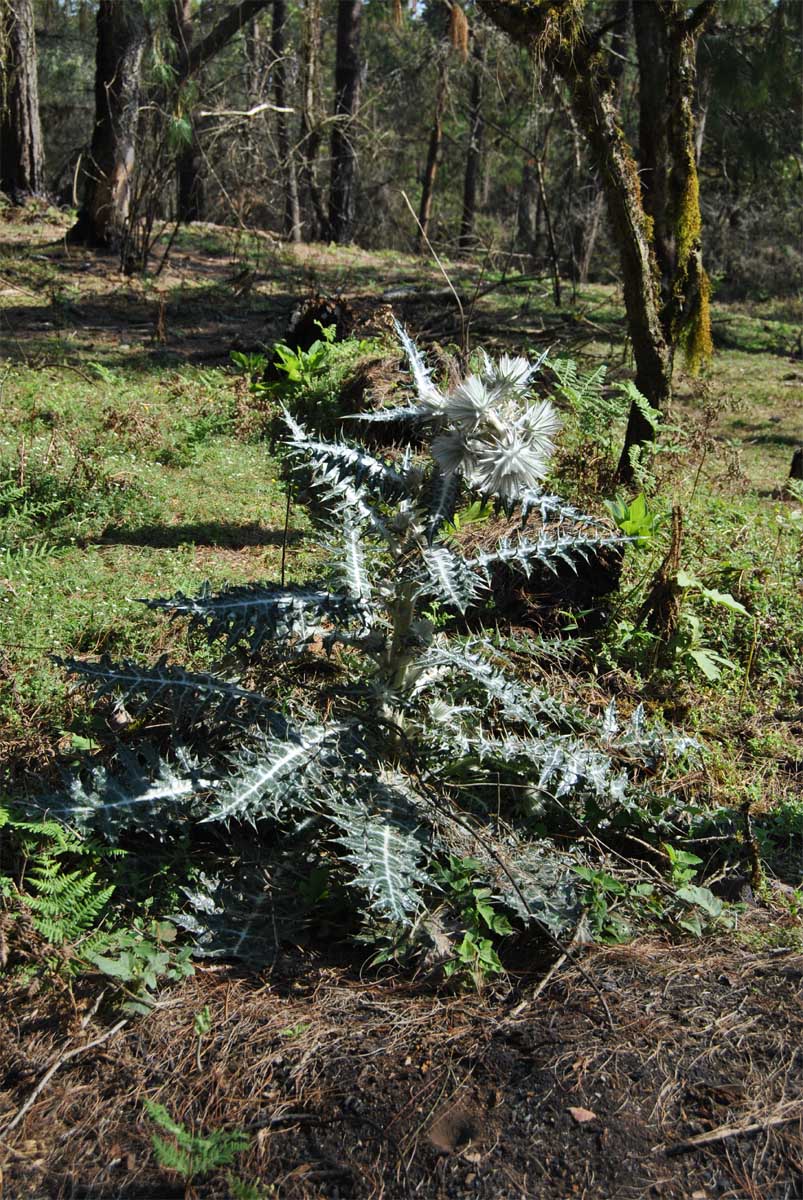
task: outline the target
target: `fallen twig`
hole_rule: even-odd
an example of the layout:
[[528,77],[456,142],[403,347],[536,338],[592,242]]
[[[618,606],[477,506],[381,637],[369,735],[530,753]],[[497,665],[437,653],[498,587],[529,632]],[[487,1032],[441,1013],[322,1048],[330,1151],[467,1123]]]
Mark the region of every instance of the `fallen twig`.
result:
[[56,1072],[69,1061],[88,1050],[96,1048],[110,1039],[128,1023],[128,1018],[124,1018],[109,1030],[99,1037],[84,1045],[78,1046],[62,1054],[48,1069],[36,1085],[27,1099],[12,1119],[0,1132],[0,1138],[6,1137],[22,1120]]
[[738,1136],[764,1131],[803,1117],[803,1101],[795,1101],[777,1107],[774,1112],[764,1119],[736,1125],[724,1125],[680,1142],[656,1147],[656,1151],[663,1151],[668,1155],[676,1155],[698,1147],[726,1140]]

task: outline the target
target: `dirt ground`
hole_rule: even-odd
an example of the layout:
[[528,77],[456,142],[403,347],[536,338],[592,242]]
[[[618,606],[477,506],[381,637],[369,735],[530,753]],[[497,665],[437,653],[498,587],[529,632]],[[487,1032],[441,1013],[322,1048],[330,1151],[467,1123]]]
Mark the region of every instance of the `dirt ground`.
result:
[[[755,952],[728,944],[680,947],[644,940],[626,947],[596,948],[560,965],[537,996],[538,983],[522,976],[507,995],[455,994],[394,977],[368,983],[348,968],[294,953],[265,977],[245,976],[228,967],[200,967],[195,977],[162,998],[156,1011],[110,1035],[116,1015],[90,1012],[98,990],[30,993],[7,983],[0,1010],[0,1132],[7,1128],[53,1063],[62,1063],[0,1146],[1,1196],[157,1200],[186,1195],[180,1176],[156,1167],[149,1139],[157,1129],[143,1110],[144,1097],[161,1102],[196,1135],[222,1127],[246,1130],[253,1141],[236,1166],[239,1178],[260,1182],[267,1196],[310,1198],[476,1197],[491,1200],[643,1200],[799,1200],[803,1195],[803,955],[782,946]],[[233,1194],[223,1171],[188,1187],[186,1196],[223,1197]],[[192,1021],[207,1004],[212,1028],[199,1045]]]

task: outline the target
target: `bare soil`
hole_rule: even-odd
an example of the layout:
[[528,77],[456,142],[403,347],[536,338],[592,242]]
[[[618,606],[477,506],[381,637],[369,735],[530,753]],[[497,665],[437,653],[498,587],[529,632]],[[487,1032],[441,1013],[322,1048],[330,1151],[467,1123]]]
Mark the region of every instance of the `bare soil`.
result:
[[[266,977],[244,975],[228,967],[201,967],[194,978],[165,996],[150,1017],[134,1020],[104,1043],[65,1061],[12,1132],[0,1140],[0,1175],[3,1197],[167,1199],[186,1194],[179,1176],[156,1167],[149,1139],[156,1128],[142,1108],[145,1096],[158,1101],[197,1135],[222,1127],[247,1130],[253,1142],[236,1167],[240,1178],[260,1181],[267,1194],[285,1197],[448,1197],[624,1200],[659,1197],[675,1200],[798,1200],[803,1194],[803,955],[783,946],[758,952],[721,945],[675,945],[643,940],[626,947],[594,948],[556,970],[538,996],[536,980],[522,976],[507,995],[455,994],[394,977],[369,982],[347,967],[293,952]],[[7,1126],[51,1064],[109,1032],[116,1017],[102,1011],[85,1021],[94,991],[85,980],[86,995],[54,990],[35,995],[7,982],[0,1017],[0,1132]],[[223,1172],[195,1182],[186,1195],[212,1199],[233,1194]],[[199,1046],[192,1020],[208,1004],[212,1030]],[[762,918],[756,909],[749,918],[758,933]]]

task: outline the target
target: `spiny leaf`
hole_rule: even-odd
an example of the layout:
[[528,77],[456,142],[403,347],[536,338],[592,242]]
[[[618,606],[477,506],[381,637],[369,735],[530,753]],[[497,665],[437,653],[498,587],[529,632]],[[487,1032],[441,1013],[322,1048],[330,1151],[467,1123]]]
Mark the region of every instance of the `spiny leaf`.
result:
[[175,821],[202,813],[205,799],[216,786],[215,772],[201,765],[180,743],[172,746],[169,760],[160,755],[147,743],[134,751],[120,747],[111,766],[98,765],[83,779],[79,774],[70,781],[68,801],[51,805],[63,818],[81,829],[93,829],[114,842],[123,830],[133,828],[146,832],[163,841],[173,835]]
[[429,579],[429,586],[424,584],[422,590],[433,595],[440,601],[463,612],[472,604],[478,592],[484,585],[484,581],[461,556],[444,547],[440,547],[422,550],[422,557]]
[[326,442],[310,437],[304,428],[285,414],[291,433],[287,445],[292,453],[308,461],[312,469],[314,484],[319,487],[347,482],[357,489],[362,488],[389,501],[396,501],[409,495],[409,489],[403,476],[391,465],[375,457],[359,447],[354,447],[344,442]]
[[621,538],[608,534],[563,534],[544,531],[535,542],[522,537],[514,543],[504,537],[493,550],[480,552],[468,563],[485,571],[495,563],[516,567],[529,577],[535,565],[540,565],[555,573],[560,562],[566,564],[576,573],[579,561],[585,561],[605,547],[620,544]]
[[143,601],[151,608],[189,617],[191,626],[203,629],[209,638],[225,638],[228,646],[247,643],[250,653],[255,654],[268,642],[281,645],[296,640],[303,642],[313,639],[329,623],[344,624],[361,623],[365,618],[365,609],[357,597],[306,586],[273,587],[256,584],[228,587],[214,595],[207,583],[197,597],[191,599],[179,592],[173,598]]
[[345,726],[333,725],[326,726],[309,724],[288,734],[286,740],[263,736],[253,751],[241,752],[240,757],[232,760],[235,770],[220,788],[216,808],[207,816],[206,821],[253,820],[259,817],[276,816],[282,811],[289,796],[295,794],[306,785],[305,775],[311,765],[329,744],[336,743]]
[[134,715],[155,704],[170,709],[176,722],[190,725],[212,715],[219,721],[241,719],[243,709],[248,709],[251,720],[257,712],[271,718],[271,703],[266,697],[211,675],[187,672],[181,667],[169,664],[165,654],[152,667],[144,667],[129,660],[116,664],[107,655],[98,661],[54,658],[55,662],[70,674],[94,685],[96,698],[113,697],[120,708],[127,707]]

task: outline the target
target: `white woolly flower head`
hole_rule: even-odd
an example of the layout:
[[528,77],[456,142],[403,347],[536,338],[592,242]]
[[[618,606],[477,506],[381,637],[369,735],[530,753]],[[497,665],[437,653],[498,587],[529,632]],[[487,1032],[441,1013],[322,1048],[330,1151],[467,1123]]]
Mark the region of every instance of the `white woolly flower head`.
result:
[[539,490],[554,449],[554,439],[562,424],[557,411],[548,399],[528,403],[526,397],[530,382],[544,360],[544,355],[533,365],[523,358],[504,355],[495,363],[483,352],[481,373],[468,376],[447,396],[440,413],[446,427],[432,442],[432,453],[444,474],[461,473],[471,485],[484,494],[495,496],[506,509],[512,508],[524,493]]
[[472,433],[492,412],[497,405],[501,395],[496,387],[490,386],[483,376],[472,374],[459,384],[447,398],[441,411],[446,420],[466,433]]
[[504,355],[496,362],[489,361],[484,373],[490,385],[499,387],[505,392],[511,392],[521,395],[525,394],[538,367],[533,365],[525,357]]
[[468,468],[464,472],[470,483],[483,494],[496,496],[504,508],[511,509],[524,493],[537,490],[547,471],[547,458],[517,429],[510,427],[498,438],[490,439],[475,447]]
[[533,448],[537,448],[545,457],[549,457],[554,451],[554,438],[562,426],[562,421],[552,403],[546,398],[531,405],[527,406],[516,424],[523,436],[526,436]]
[[435,386],[420,353],[398,322],[397,331],[411,366],[418,395],[418,413],[438,421],[438,429],[431,445],[431,453],[445,476],[459,474],[484,495],[496,497],[506,509],[510,509],[528,492],[539,491],[554,449],[554,439],[562,423],[550,400],[538,400],[528,403],[526,397],[533,378],[547,357],[546,351],[533,363],[520,356],[503,355],[495,362],[482,350],[480,370],[469,375],[446,396]]

